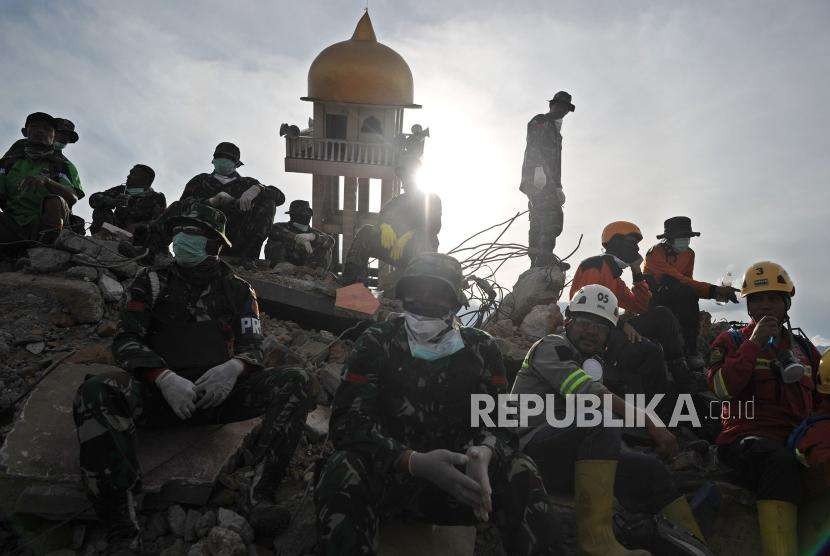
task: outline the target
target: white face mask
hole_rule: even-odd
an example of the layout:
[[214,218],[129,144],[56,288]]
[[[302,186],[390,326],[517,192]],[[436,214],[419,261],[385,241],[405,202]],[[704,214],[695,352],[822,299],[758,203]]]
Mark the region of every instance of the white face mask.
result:
[[554,122],[557,128],[557,130],[561,132],[562,125],[563,123],[563,119],[559,118],[561,119],[554,120]]
[[612,254],[610,254],[620,269],[624,269],[628,267],[630,265],[629,264],[618,257]]
[[690,245],[690,238],[686,237],[687,238],[677,238],[672,241],[672,245],[675,250],[680,251],[684,251],[688,249]]
[[404,311],[405,326],[411,354],[415,358],[431,361],[446,357],[464,348],[464,344],[460,332],[460,324],[454,314],[442,318],[428,317]]

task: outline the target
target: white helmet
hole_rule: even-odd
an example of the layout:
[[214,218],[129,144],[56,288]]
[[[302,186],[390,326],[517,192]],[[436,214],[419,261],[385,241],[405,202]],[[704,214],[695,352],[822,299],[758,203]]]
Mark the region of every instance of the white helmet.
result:
[[568,307],[568,313],[571,314],[580,312],[593,314],[604,318],[610,322],[615,327],[618,321],[618,300],[614,293],[606,287],[598,284],[591,284],[583,287],[578,290],[571,300]]

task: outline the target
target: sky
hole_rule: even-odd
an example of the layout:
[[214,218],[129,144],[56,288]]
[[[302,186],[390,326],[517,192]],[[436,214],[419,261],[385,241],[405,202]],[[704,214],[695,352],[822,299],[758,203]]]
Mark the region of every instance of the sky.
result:
[[[748,266],[764,258],[783,264],[797,285],[791,318],[820,344],[830,345],[830,296],[825,289],[830,271],[827,244],[829,206],[830,96],[830,2],[673,2],[551,1],[527,2],[370,0],[369,9],[378,39],[402,54],[412,70],[419,109],[406,111],[405,129],[415,122],[429,128],[421,184],[441,195],[445,211],[440,250],[446,250],[473,233],[526,209],[526,199],[518,190],[527,120],[547,109],[547,100],[560,88],[571,92],[577,110],[565,118],[562,131],[565,227],[556,252],[567,255],[585,235],[571,262],[600,253],[600,229],[611,220],[632,220],[644,230],[643,252],[654,243],[666,217],[687,214],[702,235],[691,243],[697,254],[695,278],[716,283],[730,267],[738,280]],[[26,113],[41,110],[73,120],[82,139],[64,152],[77,165],[87,194],[122,183],[132,164],[145,162],[157,171],[154,187],[176,200],[189,177],[209,169],[214,146],[225,139],[238,143],[243,155],[242,173],[283,189],[289,201],[311,196],[311,176],[284,172],[284,142],[277,133],[281,122],[304,124],[311,114],[311,104],[303,101],[309,64],[324,47],[350,37],[366,1],[295,2],[39,1],[4,0],[0,22],[1,67],[6,83],[0,102],[0,134],[8,145],[18,138]],[[745,319],[745,304],[723,308],[702,300],[701,308],[730,319]],[[522,259],[502,268],[498,282],[509,288],[528,262]],[[510,229],[503,240],[527,243],[527,221],[523,216]],[[85,199],[75,212],[88,218],[91,212]]]

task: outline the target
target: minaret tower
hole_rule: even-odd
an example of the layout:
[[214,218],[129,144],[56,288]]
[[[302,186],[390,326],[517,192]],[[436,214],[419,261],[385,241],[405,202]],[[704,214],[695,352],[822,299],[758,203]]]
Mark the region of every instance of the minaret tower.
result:
[[[403,155],[410,134],[402,134],[404,108],[421,108],[413,102],[413,79],[409,66],[397,52],[377,41],[368,10],[360,19],[351,38],[327,47],[315,58],[308,72],[308,96],[300,98],[313,103],[313,124],[299,135],[289,134],[286,138],[285,171],[312,174],[313,226],[336,237],[345,255],[357,229],[363,224],[376,222],[377,213],[369,211],[370,179],[380,180],[381,205],[399,193],[400,186],[395,173],[396,167],[404,162]],[[340,195],[341,182],[343,186],[342,205]],[[336,260],[340,263],[340,257],[335,250]]]

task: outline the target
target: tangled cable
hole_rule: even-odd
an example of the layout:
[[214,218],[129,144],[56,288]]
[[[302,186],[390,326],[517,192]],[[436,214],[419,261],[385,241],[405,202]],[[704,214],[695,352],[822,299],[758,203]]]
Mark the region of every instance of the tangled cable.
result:
[[[462,321],[472,326],[481,327],[494,315],[510,290],[500,285],[496,279],[496,274],[507,261],[528,256],[528,246],[517,243],[508,243],[499,241],[519,216],[527,214],[526,209],[503,221],[478,231],[465,239],[447,253],[459,259],[468,283],[470,310],[458,316]],[[499,230],[494,240],[473,245],[467,245],[472,240],[492,230]],[[576,246],[566,257],[560,258],[554,255],[553,267],[568,260],[580,248],[583,237],[581,234]]]

